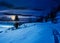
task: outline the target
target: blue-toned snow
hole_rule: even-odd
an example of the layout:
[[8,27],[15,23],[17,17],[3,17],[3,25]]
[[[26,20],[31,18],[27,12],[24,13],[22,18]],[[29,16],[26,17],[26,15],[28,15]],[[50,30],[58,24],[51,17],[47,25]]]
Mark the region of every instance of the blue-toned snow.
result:
[[[12,29],[16,29],[14,27],[6,24],[7,25],[0,25],[0,43],[54,43],[54,39],[52,31],[54,29],[58,30],[59,34],[60,32],[60,23],[54,24],[50,22],[46,22],[48,23],[30,23],[24,24],[19,27],[19,29],[15,30]],[[5,1],[6,2],[9,3],[10,3],[16,7],[25,7],[29,9],[27,10],[31,10],[31,11],[30,11],[27,13],[26,12],[28,11],[22,12],[21,13],[20,11],[17,13],[18,15],[19,13],[20,12],[21,14],[25,14],[23,15],[28,14],[32,14],[33,13],[33,15],[39,16],[40,16],[40,15],[45,16],[45,13],[47,15],[51,10],[59,5],[60,5],[60,1],[58,0],[6,0]],[[0,11],[3,10],[1,11],[7,10],[11,10],[5,6],[0,6]],[[42,12],[38,11],[40,12],[36,11],[33,11],[31,9],[35,9],[34,8],[44,9]],[[17,12],[13,12],[14,14]],[[0,0],[1,1],[3,1],[5,0],[3,0]],[[13,11],[9,12],[12,13],[12,12]],[[32,13],[30,12],[32,11],[33,12]],[[57,21],[60,22],[60,20]],[[60,42],[60,37],[59,40]],[[43,15],[43,13],[44,13],[44,14]],[[1,14],[0,13],[0,15],[1,15]],[[60,14],[59,13],[59,15],[60,15]],[[3,28],[3,26],[4,26],[4,27]],[[38,15],[37,15],[37,14],[38,14]]]
[[[57,29],[60,32],[60,23],[57,23],[57,24],[53,24],[51,22],[47,22],[47,23],[26,23],[26,24],[23,24],[21,26],[19,26],[19,29],[16,30],[8,30],[8,28],[5,27],[5,28],[3,28],[1,27],[3,29],[5,29],[2,33],[0,33],[0,43],[54,43],[54,37],[52,32],[53,29]],[[9,27],[10,29],[13,29]],[[14,27],[13,28],[14,28]],[[6,28],[6,29],[5,28]]]

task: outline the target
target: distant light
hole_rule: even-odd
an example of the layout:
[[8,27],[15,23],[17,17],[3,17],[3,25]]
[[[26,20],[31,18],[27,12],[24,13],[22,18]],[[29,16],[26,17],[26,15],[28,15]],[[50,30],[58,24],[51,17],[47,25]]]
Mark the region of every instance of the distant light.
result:
[[12,15],[11,18],[13,20],[15,20],[15,15]]

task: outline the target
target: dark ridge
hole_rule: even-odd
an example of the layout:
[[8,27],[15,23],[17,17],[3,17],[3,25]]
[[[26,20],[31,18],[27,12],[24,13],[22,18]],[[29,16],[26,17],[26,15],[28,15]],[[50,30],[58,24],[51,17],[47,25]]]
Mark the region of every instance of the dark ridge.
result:
[[29,9],[26,7],[17,7],[12,9],[21,9],[19,10]]
[[35,9],[31,9],[34,10],[39,11],[43,11],[45,9],[37,8],[33,8]]
[[34,16],[32,15],[27,15],[19,14],[15,14],[3,13],[5,15],[15,15],[26,16]]

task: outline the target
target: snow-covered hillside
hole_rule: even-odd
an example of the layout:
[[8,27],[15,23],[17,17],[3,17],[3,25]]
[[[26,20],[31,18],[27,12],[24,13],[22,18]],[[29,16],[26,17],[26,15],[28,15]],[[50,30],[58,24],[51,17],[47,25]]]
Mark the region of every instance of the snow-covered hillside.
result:
[[[0,43],[54,43],[53,29],[57,29],[59,33],[60,29],[58,28],[60,28],[59,24],[60,26],[59,22],[58,24],[53,24],[49,22],[46,23],[31,23],[21,24],[23,25],[19,26],[19,29],[15,30],[9,30],[7,29],[1,33],[0,34]],[[13,28],[14,28],[14,27],[13,26]],[[4,29],[5,29],[5,28],[4,27]],[[10,29],[11,29],[11,28],[10,27]]]
[[[14,14],[18,15],[22,15],[20,14],[24,15],[28,15],[31,16],[29,15],[36,16],[38,19],[39,16],[43,16],[44,17],[51,13],[52,11],[54,15],[54,10],[55,12],[57,15],[56,19],[57,17],[57,23],[55,24],[50,22],[51,20],[48,21],[48,22],[42,21],[44,22],[34,23],[28,23],[22,24],[22,25],[17,28],[19,29],[15,29],[13,25],[15,23],[11,22],[5,22],[3,21],[4,22],[0,21],[0,43],[60,43],[60,11],[58,14],[59,9],[58,8],[59,8],[60,4],[60,1],[58,0],[0,0],[0,16],[3,15],[8,14],[12,14],[16,15]],[[5,20],[9,19],[8,20],[11,18],[6,18],[8,19],[4,18],[4,20],[7,19]],[[32,19],[32,21],[36,21],[36,19]],[[3,18],[2,16],[2,18],[0,17],[2,21]],[[55,10],[57,10],[58,9],[58,11],[56,12]],[[25,21],[27,21],[26,19]]]

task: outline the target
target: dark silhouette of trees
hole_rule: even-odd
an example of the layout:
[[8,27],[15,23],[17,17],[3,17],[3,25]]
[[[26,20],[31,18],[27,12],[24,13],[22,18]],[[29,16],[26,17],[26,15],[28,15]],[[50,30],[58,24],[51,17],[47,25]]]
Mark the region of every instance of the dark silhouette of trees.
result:
[[19,21],[18,15],[15,15],[15,21]]
[[14,25],[15,28],[17,29],[19,25],[19,23],[17,21]]
[[58,7],[53,8],[49,14],[45,17],[45,21],[47,22],[49,18],[50,19],[52,23],[57,23],[57,18],[56,20],[57,14],[60,10],[60,6],[56,6]]
[[43,16],[39,16],[37,20],[37,22],[43,22],[44,18]]
[[57,17],[56,19],[57,15],[57,14],[60,10],[60,5],[59,5],[56,7],[52,8],[51,12],[46,16],[45,17],[41,16],[37,19],[37,22],[43,22],[44,19],[46,23],[47,22],[50,20],[52,23],[57,23]]
[[18,28],[19,24],[18,20],[19,21],[18,15],[15,16],[15,21],[16,21],[14,25],[16,29]]
[[46,17],[45,15],[45,22],[48,22],[49,18],[48,14]]

